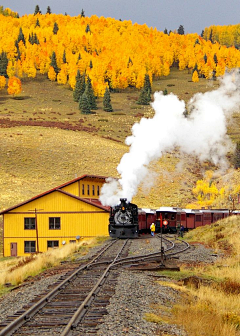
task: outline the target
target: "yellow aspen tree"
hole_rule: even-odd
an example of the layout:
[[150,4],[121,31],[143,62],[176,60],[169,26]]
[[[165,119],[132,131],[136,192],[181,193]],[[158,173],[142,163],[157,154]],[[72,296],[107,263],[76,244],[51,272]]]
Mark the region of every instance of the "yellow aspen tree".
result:
[[5,87],[6,83],[6,78],[4,76],[0,76],[0,90],[1,90]]
[[198,72],[195,70],[193,73],[192,77],[192,81],[195,82],[199,82]]
[[12,76],[14,77],[9,78],[8,83],[8,90],[7,88],[8,94],[9,94],[14,96],[20,93],[22,88],[21,87],[21,83],[20,79],[16,78],[18,77]]
[[37,71],[36,70],[33,60],[27,59],[23,62],[23,63],[22,67],[23,71],[27,76],[27,77],[31,78],[35,78],[36,76]]
[[7,74],[9,78],[13,77],[15,74],[15,70],[14,61],[9,61],[8,63],[7,70]]
[[56,79],[56,72],[55,72],[53,67],[51,65],[48,72],[48,77],[51,81],[55,81]]
[[68,83],[71,88],[74,89],[76,84],[76,72],[73,72],[69,73],[69,76]]
[[60,84],[66,84],[67,82],[67,65],[65,64],[63,64],[61,69],[57,76],[57,82]]
[[15,74],[16,74],[18,78],[22,78],[23,76],[23,74],[22,63],[20,59],[16,61],[15,64]]
[[170,73],[170,69],[168,61],[167,63],[166,61],[163,65],[163,71],[162,72],[165,77],[169,75]]
[[184,70],[186,67],[186,61],[184,56],[180,55],[179,58],[179,70]]

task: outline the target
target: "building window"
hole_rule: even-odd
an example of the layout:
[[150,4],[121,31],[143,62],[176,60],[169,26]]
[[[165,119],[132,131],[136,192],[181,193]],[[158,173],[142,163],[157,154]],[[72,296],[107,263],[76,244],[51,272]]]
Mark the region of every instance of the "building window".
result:
[[83,183],[82,185],[82,195],[84,195],[85,194],[84,185]]
[[26,217],[28,218],[24,218],[24,229],[27,230],[34,230],[36,229],[35,218],[36,217]]
[[95,193],[95,186],[93,184],[92,189],[92,194],[94,197]]
[[49,229],[51,229],[55,230],[60,229],[60,217],[49,217]]
[[87,195],[90,195],[90,187],[91,186],[87,185]]
[[24,241],[24,253],[35,253],[36,251],[36,242],[34,241]]
[[76,240],[70,240],[70,243],[76,243]]
[[47,248],[58,248],[59,246],[59,241],[55,240],[51,241],[47,241]]
[[97,186],[97,196],[101,195],[100,194],[100,188],[101,187]]

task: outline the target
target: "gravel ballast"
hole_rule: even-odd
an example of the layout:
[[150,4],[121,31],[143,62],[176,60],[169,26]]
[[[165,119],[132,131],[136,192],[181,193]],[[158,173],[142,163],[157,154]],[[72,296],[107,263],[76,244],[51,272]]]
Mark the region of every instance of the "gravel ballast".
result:
[[[158,283],[156,280],[167,280],[158,274],[157,278],[155,272],[143,271],[139,271],[126,269],[121,271],[117,281],[116,290],[107,307],[108,314],[103,317],[101,326],[99,325],[98,335],[103,336],[127,335],[131,336],[146,335],[162,335],[166,334],[176,336],[183,336],[187,335],[184,330],[172,323],[165,323],[164,321],[160,324],[158,323],[148,322],[146,318],[147,314],[156,312],[156,307],[163,306],[170,308],[179,301],[180,295],[178,291]],[[9,315],[12,315],[23,308],[29,301],[34,299],[38,295],[47,292],[47,288],[57,282],[62,274],[55,274],[28,284],[13,291],[0,298],[0,322],[4,321]],[[191,248],[178,257],[180,262],[198,263],[200,262],[209,263],[214,263],[217,257],[213,253],[213,251],[199,244]],[[146,254],[158,251],[160,247],[159,239],[150,237],[145,242],[143,239],[133,240],[129,251],[131,255]],[[92,251],[83,258],[88,258],[94,253]]]

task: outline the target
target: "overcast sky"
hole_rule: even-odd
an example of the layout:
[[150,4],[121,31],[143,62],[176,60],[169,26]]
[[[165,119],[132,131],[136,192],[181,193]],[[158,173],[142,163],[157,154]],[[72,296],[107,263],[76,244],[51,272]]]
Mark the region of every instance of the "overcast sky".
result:
[[11,8],[11,10],[18,12],[20,16],[25,14],[34,13],[35,6],[39,5],[41,11],[45,15],[47,6],[50,6],[53,13],[61,13],[73,16],[80,14],[83,8],[86,16],[93,15],[116,18],[114,19],[130,20],[134,23],[144,24],[145,23],[150,27],[155,27],[162,32],[166,28],[173,31],[179,27],[179,25],[183,25],[186,33],[196,33],[200,34],[204,28],[213,25],[223,25],[236,24],[240,22],[240,0],[159,0],[41,0],[37,1],[33,0],[0,0],[0,5]]

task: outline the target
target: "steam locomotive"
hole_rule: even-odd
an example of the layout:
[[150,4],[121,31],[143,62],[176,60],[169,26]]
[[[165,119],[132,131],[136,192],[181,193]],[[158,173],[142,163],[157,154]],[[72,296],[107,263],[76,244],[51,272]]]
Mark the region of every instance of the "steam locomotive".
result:
[[109,223],[109,233],[110,237],[115,238],[137,238],[139,234],[138,215],[138,208],[135,204],[128,202],[126,198],[120,198],[120,204],[111,208],[110,212]]

